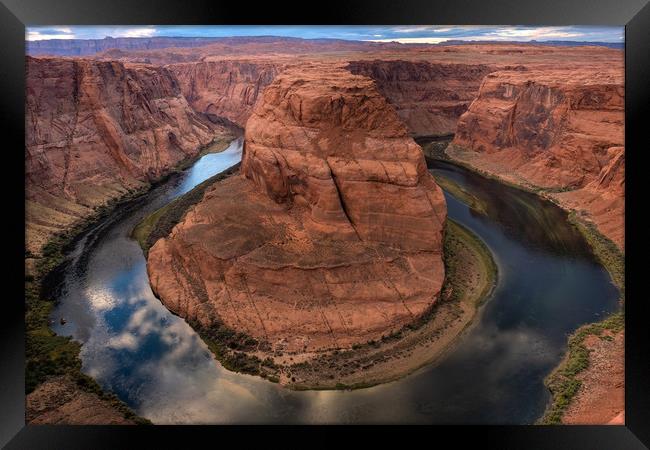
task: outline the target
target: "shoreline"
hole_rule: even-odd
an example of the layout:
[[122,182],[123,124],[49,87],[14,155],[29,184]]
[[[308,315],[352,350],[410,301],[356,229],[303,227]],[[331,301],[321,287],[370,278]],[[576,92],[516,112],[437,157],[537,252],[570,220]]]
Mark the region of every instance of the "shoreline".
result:
[[[65,231],[51,236],[40,251],[40,255],[25,254],[25,295],[26,347],[25,392],[28,405],[38,404],[32,401],[36,391],[49,393],[37,403],[42,406],[43,402],[49,406],[46,411],[29,405],[26,412],[29,422],[37,422],[42,414],[52,414],[60,408],[65,409],[66,404],[60,396],[62,390],[82,401],[92,403],[97,407],[122,417],[126,422],[136,424],[152,424],[149,420],[137,415],[113,393],[104,391],[94,379],[82,372],[80,359],[81,343],[68,336],[59,336],[50,327],[50,315],[56,301],[50,298],[60,284],[60,277],[67,264],[67,256],[79,240],[102,224],[103,220],[121,210],[125,210],[172,176],[182,171],[207,153],[223,151],[238,136],[234,134],[217,137],[194,157],[182,162],[167,173],[143,187],[111,200],[96,208],[93,214],[78,220]],[[62,424],[69,420],[76,421],[93,420],[86,418],[74,418],[63,414]]]
[[[595,257],[609,274],[612,282],[619,290],[620,297],[619,302],[621,309],[597,322],[587,323],[577,329],[567,337],[567,350],[561,361],[545,378],[544,383],[551,394],[551,398],[544,412],[536,423],[541,424],[562,424],[568,408],[577,409],[576,399],[582,391],[586,397],[592,387],[585,387],[579,377],[585,376],[591,366],[590,351],[584,343],[591,337],[595,337],[608,340],[625,333],[625,293],[624,276],[625,264],[623,251],[610,239],[602,234],[593,222],[583,219],[578,211],[564,206],[551,195],[562,190],[548,190],[525,183],[520,185],[512,181],[473,166],[468,162],[452,157],[441,144],[432,147],[430,142],[421,142],[426,158],[443,160],[462,167],[470,171],[520,190],[534,194],[552,203],[567,213],[567,219],[579,232],[592,250]],[[610,418],[617,421],[620,414]],[[430,145],[429,149],[425,150],[424,145]],[[602,338],[603,332],[608,338]],[[447,145],[451,145],[450,139]]]

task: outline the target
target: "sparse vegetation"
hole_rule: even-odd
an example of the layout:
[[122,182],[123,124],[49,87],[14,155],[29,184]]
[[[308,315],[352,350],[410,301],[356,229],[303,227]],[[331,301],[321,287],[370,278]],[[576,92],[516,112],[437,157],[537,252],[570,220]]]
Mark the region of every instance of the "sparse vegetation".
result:
[[625,294],[625,258],[623,252],[609,239],[600,233],[592,223],[579,219],[575,212],[569,213],[569,221],[580,231],[591,247],[595,255],[609,273],[614,283],[619,289],[623,298]]
[[265,345],[246,334],[232,330],[222,323],[215,323],[208,328],[195,321],[187,321],[190,325],[199,335],[220,363],[227,369],[234,372],[263,376],[271,381],[278,376],[280,367],[269,356],[263,360],[257,356],[251,354]]
[[[496,283],[497,267],[487,246],[469,230],[448,218],[445,235],[444,246],[445,279],[441,292],[441,300],[432,305],[428,310],[412,322],[393,332],[382,336],[380,340],[371,340],[362,344],[355,344],[348,350],[340,349],[325,353],[309,361],[290,365],[291,370],[301,382],[289,385],[293,389],[300,390],[311,389],[322,390],[326,389],[349,390],[366,388],[404,376],[431,360],[411,365],[407,371],[390,376],[367,375],[367,371],[374,367],[379,368],[391,359],[392,355],[400,353],[407,355],[409,346],[418,345],[430,338],[436,339],[443,331],[439,326],[427,331],[426,326],[433,323],[443,304],[447,315],[445,321],[458,319],[463,313],[462,302],[468,305],[467,310],[476,311],[479,306],[489,295]],[[340,380],[355,380],[349,376],[359,372],[368,378],[346,383]],[[470,278],[478,281],[475,286],[468,282]]]
[[[109,200],[104,204],[96,207],[92,215],[76,223],[64,231],[54,236],[41,248],[40,255],[35,255],[27,251],[24,257],[37,259],[33,269],[26,273],[25,282],[26,359],[25,382],[26,395],[32,392],[37,386],[54,377],[64,375],[71,377],[81,390],[98,395],[124,414],[126,418],[131,419],[139,423],[150,423],[149,421],[136,415],[113,394],[104,392],[94,380],[81,372],[81,362],[79,358],[80,344],[69,337],[59,336],[50,327],[50,315],[55,302],[49,296],[56,283],[56,273],[65,259],[65,254],[76,241],[77,237],[121,206],[144,194],[150,187],[146,186],[140,189],[130,189],[123,197]],[[202,154],[212,151],[217,151],[219,146],[225,148],[224,143],[231,141],[229,137],[216,140],[209,146],[202,150]],[[159,183],[170,175],[165,175],[151,184]],[[187,162],[178,167],[175,171],[184,169]]]
[[206,180],[198,185],[190,191],[164,206],[143,219],[133,230],[131,236],[138,241],[146,256],[149,250],[155,243],[159,239],[168,235],[176,224],[182,220],[185,214],[190,208],[201,200],[207,188],[216,182],[224,179],[237,172],[239,168],[239,164],[236,165]]
[[[585,338],[591,334],[599,336],[605,339],[612,339],[608,336],[601,336],[603,330],[607,329],[616,333],[624,330],[624,310],[614,314],[600,322],[585,325],[577,330],[569,337],[567,352],[565,358],[546,379],[545,383],[551,392],[552,400],[545,413],[539,422],[545,424],[560,424],[565,411],[580,388],[581,383],[575,376],[587,368],[589,364],[589,353],[583,343]],[[625,260],[623,252],[609,239],[601,234],[594,225],[579,218],[575,211],[569,211],[568,220],[578,229],[592,249],[594,254],[609,273],[614,283],[619,289],[623,306],[625,301]],[[437,159],[447,160],[466,168],[471,171],[518,189],[534,193],[556,204],[556,200],[545,194],[570,191],[573,187],[555,189],[541,188],[522,181],[519,185],[474,167],[467,163],[450,158],[446,150],[440,150],[444,156],[436,155]],[[457,151],[462,149],[455,146]]]
[[74,230],[52,240],[44,247],[35,272],[25,282],[26,326],[26,352],[25,389],[27,394],[33,391],[37,386],[54,377],[64,375],[71,377],[80,390],[94,394],[122,413],[125,418],[132,420],[139,424],[151,424],[148,420],[138,416],[112,393],[104,392],[94,380],[81,372],[80,344],[69,337],[59,336],[49,328],[49,316],[54,305],[53,301],[47,298],[43,288],[44,279],[63,261],[64,249],[71,243],[78,230]]
[[551,404],[540,421],[543,424],[560,424],[564,413],[581,386],[581,381],[577,379],[577,375],[586,369],[589,365],[589,350],[585,347],[584,342],[587,336],[592,335],[602,336],[603,331],[608,330],[614,333],[618,333],[624,329],[624,312],[618,312],[600,322],[589,324],[580,328],[569,337],[567,354],[558,367],[546,378],[545,383],[553,395]]
[[467,205],[477,213],[488,216],[487,206],[483,200],[474,195],[452,180],[442,175],[436,175],[436,183],[445,191]]

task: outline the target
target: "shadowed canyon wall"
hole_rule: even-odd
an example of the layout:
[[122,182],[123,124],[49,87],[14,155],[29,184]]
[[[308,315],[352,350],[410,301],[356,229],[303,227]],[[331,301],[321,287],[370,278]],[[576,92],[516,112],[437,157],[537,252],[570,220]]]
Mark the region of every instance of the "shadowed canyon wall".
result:
[[485,75],[494,69],[482,64],[442,64],[418,61],[392,60],[394,61],[369,60],[365,61],[352,61],[347,67],[352,73],[364,75],[375,80],[378,89],[396,109],[399,116],[407,125],[411,134],[415,136],[441,136],[453,134],[456,129],[456,123],[461,114],[465,112],[471,102],[476,96],[480,84]]
[[148,270],[152,286],[166,306],[176,313],[208,327],[220,323],[269,343],[274,350],[307,351],[347,346],[377,338],[417,318],[436,301],[443,281],[442,240],[446,214],[445,198],[426,167],[421,149],[411,138],[391,105],[378,93],[371,79],[354,75],[337,64],[307,64],[284,71],[265,89],[247,123],[242,174],[211,186],[200,203],[191,208],[167,238],[159,239],[149,252]]

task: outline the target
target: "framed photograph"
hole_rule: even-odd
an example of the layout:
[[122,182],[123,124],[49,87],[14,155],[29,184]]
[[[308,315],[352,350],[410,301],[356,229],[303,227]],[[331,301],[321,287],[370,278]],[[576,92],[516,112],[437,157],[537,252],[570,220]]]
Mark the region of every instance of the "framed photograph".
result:
[[646,306],[635,269],[644,267],[641,256],[642,155],[647,144],[642,117],[648,110],[650,8],[645,1],[449,2],[361,2],[323,5],[323,11],[217,2],[109,2],[70,0],[56,2],[2,0],[2,119],[7,127],[6,162],[7,284],[13,287],[3,330],[2,444],[10,448],[111,448],[188,446],[188,439],[270,439],[273,431],[318,433],[333,444],[360,427],[382,440],[403,426],[465,445],[472,439],[489,448],[644,448],[650,442]]

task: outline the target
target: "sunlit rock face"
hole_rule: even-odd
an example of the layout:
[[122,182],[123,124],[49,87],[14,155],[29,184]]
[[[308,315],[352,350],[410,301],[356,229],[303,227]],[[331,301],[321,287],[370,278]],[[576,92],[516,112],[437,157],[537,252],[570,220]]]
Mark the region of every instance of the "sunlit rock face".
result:
[[528,184],[558,192],[551,194],[565,206],[585,212],[587,218],[593,221],[603,233],[622,246],[624,235],[624,92],[622,67],[613,66],[604,70],[582,69],[529,70],[525,69],[494,72],[486,76],[475,100],[459,120],[456,134],[449,152],[452,156],[463,159],[480,168],[518,183]]
[[164,68],[142,65],[127,65],[117,62],[104,62],[80,59],[39,59],[27,57],[26,127],[26,166],[28,247],[35,251],[54,233],[64,229],[77,220],[90,214],[93,208],[165,174],[183,160],[198,154],[201,148],[226,130],[198,115],[187,103],[174,76]]
[[306,351],[348,346],[377,338],[417,318],[437,300],[444,276],[442,242],[446,213],[444,196],[427,169],[421,150],[413,141],[392,107],[377,91],[373,80],[352,74],[338,64],[307,64],[280,73],[261,95],[247,123],[241,175],[213,185],[166,238],[159,240],[149,251],[148,269],[153,289],[173,312],[208,326],[220,320],[232,328],[269,342],[273,348],[294,351]]

